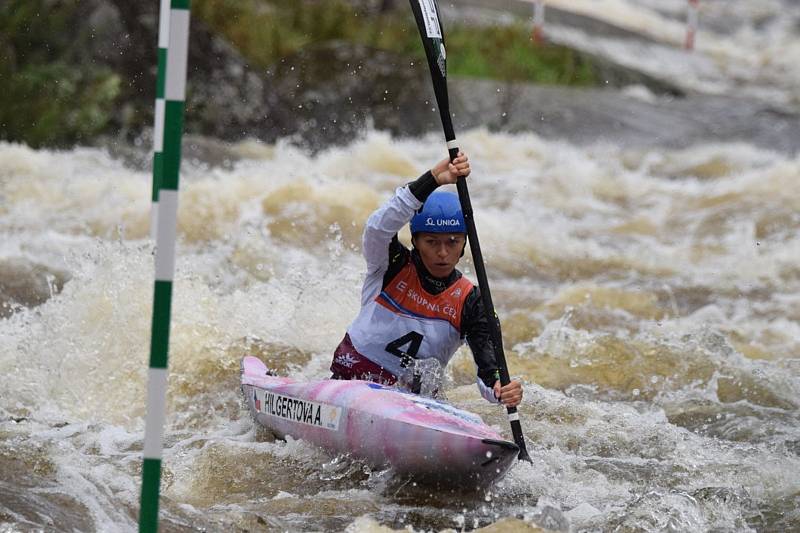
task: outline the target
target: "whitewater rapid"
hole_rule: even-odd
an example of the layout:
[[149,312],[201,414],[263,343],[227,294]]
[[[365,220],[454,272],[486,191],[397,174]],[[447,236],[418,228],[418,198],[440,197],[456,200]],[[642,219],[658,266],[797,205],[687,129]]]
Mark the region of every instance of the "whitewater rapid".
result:
[[[420,530],[486,526],[514,532],[527,523],[563,530],[790,530],[800,528],[800,416],[800,215],[797,157],[746,145],[708,143],[684,150],[632,149],[607,144],[580,147],[527,134],[503,134],[477,129],[459,135],[474,165],[470,191],[512,373],[527,383],[521,416],[534,464],[520,464],[489,494],[445,495],[424,493],[346,458],[333,458],[301,442],[274,442],[254,427],[238,397],[238,364],[243,354],[256,354],[279,371],[306,378],[326,377],[332,351],[358,308],[363,266],[359,241],[365,217],[396,188],[417,176],[443,155],[439,136],[401,140],[373,131],[356,143],[310,156],[286,143],[271,145],[248,142],[228,147],[235,162],[221,168],[187,160],[182,174],[162,492],[164,531],[206,529],[375,530],[379,525]],[[116,531],[136,528],[153,284],[153,245],[149,240],[149,175],[97,149],[50,151],[0,143],[0,297],[7,311],[0,323],[0,519],[3,529]],[[505,414],[477,397],[470,354],[462,349],[449,368],[446,396],[506,433]],[[35,292],[39,299],[20,306],[19,296]],[[462,270],[473,275],[466,256]]]

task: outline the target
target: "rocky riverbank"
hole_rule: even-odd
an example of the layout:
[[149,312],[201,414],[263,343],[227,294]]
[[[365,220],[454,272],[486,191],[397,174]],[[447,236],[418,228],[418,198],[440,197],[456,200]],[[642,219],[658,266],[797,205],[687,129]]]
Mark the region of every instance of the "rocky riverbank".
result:
[[[212,0],[200,1],[191,25],[185,123],[188,156],[213,163],[235,159],[237,154],[227,154],[226,144],[252,138],[269,144],[284,138],[313,152],[351,141],[371,128],[402,136],[414,136],[441,129],[425,63],[399,45],[393,50],[342,38],[319,39],[264,66],[265,56],[250,57],[230,40],[230,27],[218,22],[219,5]],[[0,43],[4,56],[0,84],[35,91],[30,98],[17,94],[21,103],[8,102],[0,111],[5,139],[40,146],[101,145],[111,147],[136,165],[148,165],[156,69],[157,6],[113,0],[90,0],[56,10],[50,2],[27,2],[19,17],[37,19],[37,25],[8,27]],[[547,52],[549,60],[571,62],[571,69],[602,82],[601,87],[572,87],[531,83],[524,64],[518,74],[513,64],[504,66],[502,78],[489,79],[450,74],[451,108],[458,129],[482,127],[502,131],[529,131],[578,143],[613,141],[632,146],[686,146],[710,137],[724,141],[745,139],[758,145],[790,152],[797,150],[798,116],[792,111],[750,98],[701,94],[682,85],[584,50],[573,56],[567,49]],[[481,1],[467,2],[462,9],[444,6],[444,15],[457,28],[498,28],[512,33],[493,36],[499,41],[512,38],[515,21],[523,20],[525,3],[504,0],[502,11]],[[551,24],[580,28],[600,37],[653,45],[652,38],[585,16],[553,9],[548,11]],[[452,46],[482,64],[481,48],[472,48],[456,30]],[[49,66],[35,66],[47,58],[42,46],[58,61]],[[313,24],[313,20],[295,22],[301,29]],[[545,53],[530,44],[529,54]],[[62,71],[75,73],[62,81]],[[395,17],[404,12],[396,5]]]
[[[402,135],[414,135],[430,129],[429,104],[420,96],[429,94],[429,82],[410,16],[398,7],[380,19],[357,1],[348,12],[311,5],[304,11],[264,1],[257,15],[270,22],[294,9],[296,32],[335,22],[319,22],[313,17],[340,16],[340,28],[308,36],[306,45],[290,45],[293,34],[276,32],[275,43],[253,44],[255,35],[234,33],[261,31],[242,20],[240,25],[218,20],[226,15],[235,21],[248,15],[243,6],[231,11],[213,0],[197,1],[191,25],[185,132],[231,141],[254,137],[268,143],[288,136],[313,149],[350,141],[369,124]],[[119,143],[137,137],[152,124],[156,69],[157,5],[125,2],[121,0],[94,0],[66,5],[37,0],[17,7],[8,5],[0,9],[7,12],[0,30],[0,89],[12,96],[0,108],[0,121],[5,127],[0,138],[38,146],[68,147],[77,144],[96,144],[98,138],[115,138]],[[676,89],[658,80],[585,53],[562,47],[535,47],[528,43],[524,25],[491,27],[491,22],[460,18],[448,34],[461,61],[453,60],[453,71],[504,82],[540,79],[549,83],[590,85],[599,81],[616,88],[635,82],[649,87],[655,92],[677,94]],[[363,37],[363,27],[387,25],[385,30]],[[392,31],[405,41],[392,44]],[[343,13],[355,19],[363,13],[364,23],[347,19]]]

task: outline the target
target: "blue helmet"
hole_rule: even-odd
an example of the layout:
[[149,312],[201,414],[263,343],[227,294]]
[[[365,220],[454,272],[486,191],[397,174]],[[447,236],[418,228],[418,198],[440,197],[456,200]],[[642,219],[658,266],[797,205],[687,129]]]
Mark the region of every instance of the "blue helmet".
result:
[[412,235],[419,232],[442,233],[466,233],[466,227],[459,199],[456,193],[441,191],[436,191],[429,196],[422,207],[412,218],[410,222],[410,228]]

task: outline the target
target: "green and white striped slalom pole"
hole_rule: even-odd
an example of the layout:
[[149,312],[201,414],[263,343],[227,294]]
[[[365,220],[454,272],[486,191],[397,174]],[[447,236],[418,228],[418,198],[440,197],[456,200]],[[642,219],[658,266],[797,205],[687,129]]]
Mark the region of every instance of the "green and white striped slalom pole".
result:
[[147,411],[145,425],[141,502],[139,525],[139,532],[156,532],[158,527],[159,492],[166,403],[167,374],[172,291],[172,283],[174,272],[179,176],[187,63],[190,13],[190,0],[172,0],[169,18],[169,41],[166,60],[162,181],[159,191],[158,221],[156,243],[155,276],[150,359],[147,390]]
[[153,241],[157,239],[159,190],[161,186],[163,171],[163,140],[165,103],[164,92],[166,73],[167,49],[169,41],[169,26],[170,0],[160,0],[157,69],[156,93],[154,119],[153,140],[152,198],[150,224],[150,235]]

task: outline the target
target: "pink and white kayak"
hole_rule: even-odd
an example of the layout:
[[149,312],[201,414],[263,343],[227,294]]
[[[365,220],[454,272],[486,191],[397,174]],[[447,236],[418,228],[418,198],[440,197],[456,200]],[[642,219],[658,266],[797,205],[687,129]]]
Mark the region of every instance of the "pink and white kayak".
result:
[[410,475],[413,479],[456,487],[484,487],[504,476],[517,457],[518,447],[484,424],[478,416],[441,402],[370,382],[362,381],[321,380],[306,382],[269,375],[265,364],[256,357],[247,356],[241,362],[241,387],[248,406],[256,421],[282,438],[288,436],[306,441],[335,454],[349,454],[375,467],[390,466],[400,475]]

